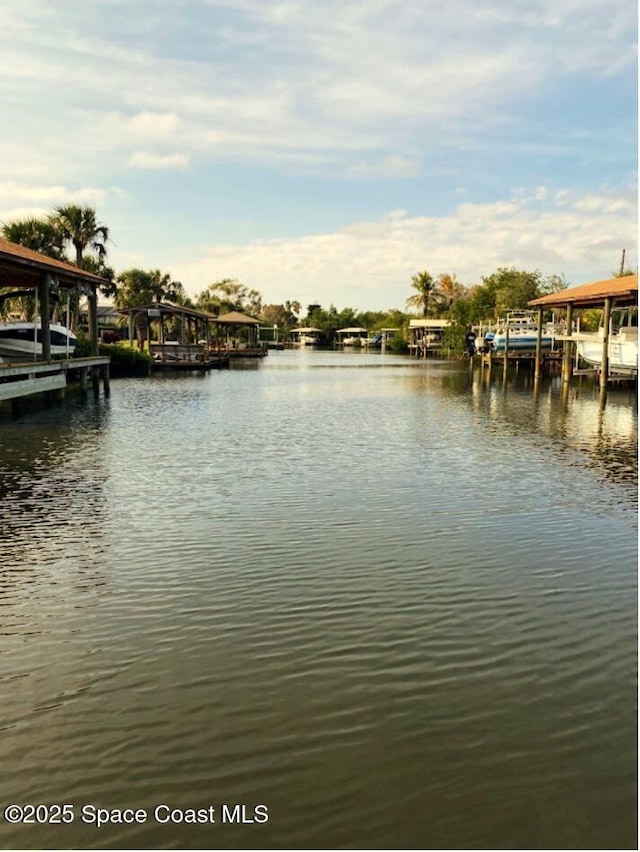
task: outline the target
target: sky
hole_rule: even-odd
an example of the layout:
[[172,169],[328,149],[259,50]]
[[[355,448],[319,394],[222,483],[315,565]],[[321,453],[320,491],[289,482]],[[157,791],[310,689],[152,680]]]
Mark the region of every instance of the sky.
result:
[[637,268],[637,2],[633,0],[221,0],[4,0],[0,5],[0,222],[6,223],[71,203],[95,206],[98,220],[110,228],[109,263],[117,273],[132,267],[169,273],[193,297],[216,281],[231,277],[261,293],[264,304],[294,301],[359,310],[405,309],[415,273],[452,274],[469,286],[504,266],[565,276],[570,286],[612,276],[626,251],[626,267]]

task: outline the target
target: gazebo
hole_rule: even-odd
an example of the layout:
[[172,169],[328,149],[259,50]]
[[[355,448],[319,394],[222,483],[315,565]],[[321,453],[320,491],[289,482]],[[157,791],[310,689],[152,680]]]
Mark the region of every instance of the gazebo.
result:
[[129,337],[132,346],[136,338],[141,347],[147,347],[155,368],[172,369],[207,369],[213,366],[221,365],[224,353],[215,345],[211,335],[211,325],[217,323],[217,317],[212,314],[167,301],[157,301],[120,310],[119,313],[128,317],[129,323]]
[[[263,357],[268,354],[267,346],[260,341],[259,335],[260,321],[239,311],[232,311],[215,318],[215,323],[224,328],[227,348],[230,357]],[[240,337],[238,333],[241,328],[245,333]]]

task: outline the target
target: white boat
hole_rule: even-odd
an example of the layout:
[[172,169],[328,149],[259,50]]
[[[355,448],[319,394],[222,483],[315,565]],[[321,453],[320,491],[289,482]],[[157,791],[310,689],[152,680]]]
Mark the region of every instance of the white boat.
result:
[[[538,323],[535,313],[530,311],[512,311],[507,314],[505,319],[500,321],[496,332],[490,340],[494,351],[504,351],[508,333],[508,351],[535,351],[538,337]],[[554,343],[553,330],[551,326],[546,326],[542,329],[541,346],[543,350],[553,349]]]
[[349,327],[336,330],[336,337],[338,345],[342,345],[344,347],[351,347],[359,345],[366,345],[368,340],[368,330],[361,327]]
[[[637,376],[638,370],[638,312],[637,307],[612,309],[608,347],[609,373],[632,376]],[[602,325],[597,332],[578,332],[571,337],[576,341],[577,353],[586,363],[597,368],[602,366],[602,359],[604,339],[604,329]]]
[[294,345],[305,346],[312,346],[319,345],[320,342],[321,330],[313,327],[300,327],[291,331]]
[[[43,355],[41,322],[37,323],[22,321],[0,323],[0,359],[12,361],[20,360],[25,361],[34,360]],[[61,324],[50,323],[50,355],[62,356],[72,354],[77,343],[77,338],[70,330]]]

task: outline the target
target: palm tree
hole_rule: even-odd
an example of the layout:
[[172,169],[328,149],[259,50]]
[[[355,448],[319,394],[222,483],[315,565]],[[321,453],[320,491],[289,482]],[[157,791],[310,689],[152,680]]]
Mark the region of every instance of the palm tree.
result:
[[187,301],[183,286],[180,282],[173,282],[169,273],[163,273],[159,269],[148,271],[134,268],[123,271],[117,278],[117,291],[115,295],[116,305],[120,308],[129,308],[144,305],[150,302],[160,302],[166,299],[182,304]]
[[421,308],[423,317],[427,317],[429,308],[429,301],[432,294],[436,287],[436,283],[430,273],[423,271],[411,277],[412,287],[419,291],[414,295],[410,296],[406,301],[407,306]]
[[462,298],[465,294],[466,290],[465,286],[458,281],[455,274],[443,273],[437,278],[437,291],[434,295],[437,302],[436,308],[438,315],[445,314],[458,299]]
[[56,259],[64,259],[63,241],[57,229],[50,221],[33,218],[29,218],[8,223],[2,225],[1,233],[4,238],[12,242]]
[[74,247],[76,255],[76,265],[82,268],[84,251],[88,248],[96,252],[99,260],[104,260],[107,254],[106,243],[109,238],[109,228],[97,221],[95,208],[89,207],[82,207],[75,204],[55,208],[54,212],[49,218],[50,223],[56,228],[63,241],[70,242]]

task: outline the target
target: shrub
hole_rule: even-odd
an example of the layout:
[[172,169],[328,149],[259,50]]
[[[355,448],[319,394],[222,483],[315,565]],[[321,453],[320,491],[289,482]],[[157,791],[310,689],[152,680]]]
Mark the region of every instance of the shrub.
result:
[[87,334],[83,330],[79,329],[75,332],[77,339],[77,343],[73,352],[74,357],[89,357],[91,354],[91,345]]
[[121,377],[148,376],[150,372],[152,360],[148,353],[132,347],[128,345],[114,344],[99,344],[99,355],[109,355],[111,359],[110,368],[110,375],[116,378]]
[[393,354],[407,354],[409,351],[408,343],[404,338],[401,333],[397,333],[388,343],[386,349]]

